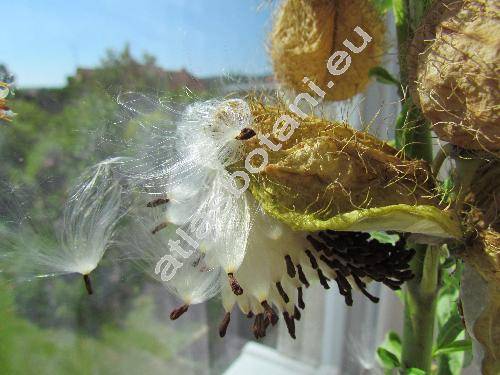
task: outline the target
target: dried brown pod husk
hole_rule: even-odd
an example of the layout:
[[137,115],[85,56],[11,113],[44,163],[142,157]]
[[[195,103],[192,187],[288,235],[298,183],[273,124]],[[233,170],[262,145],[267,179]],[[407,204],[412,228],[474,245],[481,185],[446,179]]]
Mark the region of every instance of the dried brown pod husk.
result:
[[446,0],[435,2],[418,30],[410,47],[408,60],[410,87],[413,100],[421,109],[426,119],[430,121],[433,129],[439,138],[466,149],[480,149],[496,152],[500,149],[499,75],[500,71],[500,8],[498,2],[485,0]]
[[[326,91],[325,99],[336,101],[348,99],[362,91],[370,81],[369,70],[379,64],[385,48],[385,27],[381,15],[370,0],[284,0],[277,13],[270,39],[270,52],[276,77],[278,81],[286,87],[301,92],[309,89],[303,81],[303,77],[308,77],[325,90],[330,80],[336,85]],[[363,51],[358,54],[352,56],[352,61],[348,70],[340,76],[332,76],[327,69],[327,61],[334,52],[340,50],[347,51],[343,43],[346,39],[354,42],[361,38],[353,31],[358,26],[373,38]]]
[[481,165],[474,174],[470,189],[465,199],[467,205],[470,209],[467,220],[477,230],[483,231],[488,229],[493,231],[500,232],[500,160],[496,159],[494,160],[484,160]]
[[[465,224],[468,229],[465,248],[461,255],[467,265],[474,270],[482,281],[483,288],[478,288],[466,278],[462,284],[462,298],[464,305],[465,318],[467,329],[480,345],[481,350],[476,350],[476,354],[483,352],[481,367],[484,374],[498,374],[500,370],[500,220],[498,214],[500,207],[500,163],[497,159],[493,161],[483,161],[481,166],[475,172],[470,190],[465,199],[466,205]],[[467,309],[476,311],[474,319],[467,315]],[[476,288],[471,291],[466,288]]]
[[[469,332],[479,343],[483,353],[483,356],[481,365],[482,373],[488,375],[494,375],[500,373],[500,233],[493,230],[484,230],[479,232],[466,249],[462,255],[467,265],[473,268],[484,282],[485,286],[483,290],[479,289],[464,292],[464,289],[469,287],[466,282],[462,282],[462,299],[466,308],[470,302],[466,299],[468,294],[477,306],[473,307],[481,310],[473,320],[468,319],[467,312],[465,317],[466,327]],[[483,303],[477,303],[478,295],[485,294],[480,299]]]

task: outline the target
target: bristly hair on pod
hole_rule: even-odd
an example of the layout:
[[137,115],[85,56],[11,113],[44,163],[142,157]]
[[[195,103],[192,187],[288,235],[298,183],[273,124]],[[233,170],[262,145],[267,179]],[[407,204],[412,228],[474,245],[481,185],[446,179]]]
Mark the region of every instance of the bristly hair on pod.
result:
[[[276,15],[270,39],[269,48],[275,74],[281,84],[298,92],[309,91],[305,76],[322,88],[333,88],[325,93],[325,99],[335,101],[346,100],[363,91],[371,79],[369,71],[380,63],[385,49],[385,28],[382,16],[373,0],[283,0]],[[355,58],[349,60],[348,68],[340,75],[329,74],[328,62],[336,51],[345,52],[347,48],[357,54]],[[365,45],[359,41],[370,39],[369,43]],[[365,46],[361,50],[360,45]]]
[[497,35],[500,31],[500,7],[498,2],[483,0],[441,0],[433,3],[418,29],[410,46],[408,58],[410,89],[413,101],[420,109],[427,120],[431,123],[432,129],[440,139],[469,150],[484,150],[497,156],[500,155],[500,133],[499,129],[500,115],[498,108],[500,75],[499,76],[500,49]]
[[8,239],[7,244],[2,244],[6,270],[21,278],[45,277],[65,274],[78,273],[83,276],[87,292],[92,295],[92,290],[89,275],[97,266],[112,241],[116,224],[125,213],[122,203],[123,188],[115,175],[115,167],[125,159],[115,158],[103,161],[88,169],[80,178],[74,189],[70,193],[70,197],[65,206],[63,220],[63,227],[59,244],[48,243],[45,239],[36,233],[36,223],[30,222],[29,217],[24,217],[13,225],[7,227],[5,235]]

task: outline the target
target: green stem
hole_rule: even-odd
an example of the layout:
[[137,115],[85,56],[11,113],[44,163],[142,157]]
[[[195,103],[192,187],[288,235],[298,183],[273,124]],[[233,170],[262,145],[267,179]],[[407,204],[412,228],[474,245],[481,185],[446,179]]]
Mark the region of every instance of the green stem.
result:
[[437,297],[439,290],[439,247],[434,247],[418,246],[416,250],[417,252],[411,263],[411,268],[415,274],[415,278],[407,283],[404,295],[405,307],[405,315],[402,346],[402,363],[404,369],[411,368],[418,368],[430,373],[432,361],[432,354]]
[[[404,295],[405,307],[405,315],[402,346],[402,360],[403,368],[418,368],[430,373],[432,362],[432,354],[437,298],[439,290],[439,248],[421,245],[416,247],[416,254],[410,265],[415,277],[407,283]],[[408,47],[430,1],[431,0],[393,0],[393,4],[398,42],[400,73],[400,81],[405,89],[409,85],[407,60],[408,56]],[[411,98],[408,94],[402,97],[403,106],[407,111],[405,121],[396,137],[403,137],[403,149],[406,156],[432,162],[432,144],[429,124],[424,119],[420,111],[415,105]]]
[[428,4],[429,0],[393,0],[393,9],[395,17],[397,38],[398,42],[398,54],[400,70],[400,81],[404,89],[401,97],[403,104],[407,111],[403,125],[396,136],[404,139],[404,153],[411,158],[423,159],[429,162],[432,161],[432,148],[430,128],[428,124],[423,117],[420,111],[414,104],[408,92],[407,88],[410,83],[408,77],[408,66],[407,61],[409,45]]

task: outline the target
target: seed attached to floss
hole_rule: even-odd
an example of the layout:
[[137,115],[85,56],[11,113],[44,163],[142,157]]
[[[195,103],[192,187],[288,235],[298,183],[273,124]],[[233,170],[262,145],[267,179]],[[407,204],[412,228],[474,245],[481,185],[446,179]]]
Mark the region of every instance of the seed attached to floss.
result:
[[157,207],[161,205],[165,204],[169,202],[169,199],[167,198],[159,198],[157,199],[152,201],[148,203],[147,202],[147,207],[152,208]]
[[226,313],[219,327],[219,334],[222,339],[226,334],[227,330],[230,322],[230,312],[226,312]]
[[310,250],[306,249],[305,252],[309,259],[311,264],[311,267],[316,270],[318,268],[318,264],[316,259],[313,254],[312,254]]
[[298,310],[297,306],[294,306],[294,310],[293,317],[295,320],[300,321],[301,317],[301,313],[299,309]]
[[84,284],[88,294],[91,295],[93,294],[93,291],[90,276],[88,274],[84,274],[86,275],[83,275]]
[[300,264],[296,266],[298,267],[297,268],[298,274],[299,279],[303,285],[307,288],[309,288],[310,285],[308,280],[305,275]]
[[283,288],[281,282],[277,282],[276,285],[276,287],[280,295],[283,299],[284,302],[287,303],[290,301],[289,297]]
[[241,132],[235,139],[238,140],[246,140],[250,139],[256,135],[255,131],[252,129],[248,128],[244,128]]
[[305,304],[303,300],[303,292],[302,287],[298,287],[297,289],[298,293],[298,305],[301,310],[305,309]]
[[240,286],[233,273],[228,273],[228,275],[230,286],[234,294],[238,296],[243,294],[243,290],[241,286]]
[[278,321],[278,317],[276,313],[273,308],[269,305],[267,301],[263,301],[261,304],[265,311],[266,315],[270,322],[273,326],[276,325]]
[[295,339],[296,339],[295,330],[295,326],[294,319],[288,315],[290,314],[286,311],[283,312],[283,317],[289,333],[292,338]]
[[295,277],[296,272],[295,267],[290,256],[288,255],[286,255],[284,259],[285,259],[287,272],[290,277],[293,278]]
[[[148,203],[147,207],[156,207],[170,202],[167,211],[175,205],[175,221],[167,214],[163,222],[150,231],[157,219],[152,214],[149,219],[142,215],[138,221],[147,239],[134,237],[133,243],[143,249],[142,258],[155,261],[147,267],[154,270],[154,277],[185,302],[170,313],[171,320],[176,320],[188,310],[190,304],[200,303],[219,294],[226,312],[219,326],[219,336],[224,337],[230,324],[232,307],[236,305],[249,318],[254,318],[252,332],[257,339],[264,337],[268,328],[277,324],[281,312],[291,338],[296,338],[295,321],[301,319],[301,310],[305,309],[304,289],[318,282],[327,290],[334,280],[347,305],[353,305],[352,289],[358,289],[374,303],[379,299],[367,292],[367,283],[377,281],[396,289],[413,276],[407,264],[412,254],[404,249],[404,241],[399,241],[395,246],[380,244],[365,233],[355,231],[337,231],[335,226],[317,229],[337,214],[348,214],[356,208],[356,217],[372,201],[383,208],[389,203],[398,205],[423,203],[414,201],[422,192],[431,193],[433,186],[424,164],[400,159],[395,150],[367,134],[354,131],[346,125],[309,117],[304,122],[277,151],[267,154],[270,163],[262,171],[249,176],[249,190],[237,198],[230,194],[223,183],[232,172],[241,172],[246,165],[245,155],[260,146],[261,134],[269,134],[269,144],[279,144],[273,128],[282,115],[289,113],[290,122],[300,119],[283,108],[235,100],[228,102],[193,105],[179,131],[188,149],[176,150],[176,154],[188,154],[191,158],[159,163],[162,189],[154,192],[160,197]],[[164,182],[176,184],[175,174],[187,164],[197,166],[201,176],[164,192]],[[204,223],[186,223],[191,214],[207,207],[211,232],[202,240],[196,235]],[[380,179],[379,166],[394,167]],[[377,224],[381,217],[366,217],[363,226],[370,220]],[[332,183],[340,177],[345,178],[339,187]],[[207,144],[215,144],[214,150],[206,150]],[[296,166],[312,166],[309,172]],[[163,236],[151,236],[164,228]],[[300,227],[300,223],[310,223],[310,228]],[[432,199],[424,198],[424,203],[434,204]],[[383,211],[380,216],[387,217],[391,212]],[[333,156],[326,161],[324,154]],[[193,133],[192,126],[200,129]],[[424,217],[433,216],[426,211]],[[188,235],[183,229],[190,227]]]
[[188,310],[189,306],[188,304],[184,304],[178,308],[173,310],[170,315],[170,319],[172,320],[176,320],[177,319],[181,316]]
[[260,313],[255,316],[255,320],[252,328],[254,335],[256,339],[262,338],[266,336],[266,325],[265,318],[263,313]]
[[168,226],[168,222],[163,222],[159,224],[150,232],[154,235],[155,234],[156,234],[163,229],[164,229]]

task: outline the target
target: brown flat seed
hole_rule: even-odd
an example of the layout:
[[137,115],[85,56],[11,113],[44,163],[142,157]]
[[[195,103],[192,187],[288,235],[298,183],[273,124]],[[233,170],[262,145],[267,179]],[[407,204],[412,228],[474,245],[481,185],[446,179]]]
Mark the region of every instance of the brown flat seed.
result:
[[307,288],[310,286],[309,282],[306,277],[304,273],[300,264],[296,266],[298,267],[297,268],[299,279],[303,285]]
[[252,326],[252,331],[254,335],[255,339],[259,339],[260,337],[260,332],[259,328],[260,322],[259,323],[260,318],[260,314],[256,314],[254,322]]
[[93,290],[90,277],[87,273],[86,275],[83,275],[83,278],[86,290],[87,290],[88,295],[92,295],[93,294]]
[[237,137],[234,138],[237,140],[246,140],[250,139],[256,135],[256,133],[253,129],[247,128],[243,128],[240,133]]
[[305,252],[306,254],[309,258],[311,265],[311,266],[313,269],[317,269],[318,268],[318,264],[316,259],[310,250],[306,249]]
[[317,252],[321,252],[325,250],[326,250],[326,246],[322,243],[310,235],[309,234],[306,238]]
[[381,280],[383,283],[384,284],[393,290],[400,290],[401,288],[402,282],[401,282],[386,278],[382,279],[384,280]]
[[270,323],[270,321],[268,317],[266,316],[265,316],[263,321],[264,323],[264,335],[265,337],[265,332],[267,329]]
[[294,278],[296,273],[295,268],[295,267],[290,256],[288,255],[287,254],[284,258],[286,263],[287,273],[290,276],[288,277]]
[[300,321],[301,317],[301,313],[299,309],[298,310],[297,306],[294,306],[294,311],[293,318],[297,320],[298,321]]
[[305,308],[305,304],[303,300],[303,291],[301,287],[299,287],[297,288],[298,292],[298,306],[303,310]]
[[252,328],[254,335],[255,338],[257,339],[261,338],[265,336],[265,323],[264,314],[260,313],[255,316],[255,320]]
[[227,331],[228,326],[230,322],[230,312],[226,312],[226,313],[219,327],[219,334],[221,338],[225,336]]
[[189,307],[189,305],[185,304],[178,308],[173,310],[170,315],[170,319],[172,320],[176,320],[177,319],[187,311]]
[[235,295],[241,295],[243,294],[243,290],[232,273],[228,273],[228,275],[230,286],[232,290]]
[[353,277],[355,281],[355,282],[360,290],[366,297],[372,301],[372,302],[377,303],[379,302],[379,298],[372,295],[366,290],[366,284],[361,280],[354,274],[353,273]]
[[281,282],[277,282],[276,285],[276,287],[280,295],[286,304],[287,303],[289,302],[289,297],[284,290],[282,286]]
[[163,222],[161,223],[154,228],[151,232],[153,235],[157,233],[161,230],[167,227],[168,226],[168,222]]
[[267,318],[268,318],[270,323],[274,326],[276,325],[279,319],[278,316],[272,307],[270,306],[266,300],[264,300],[261,304],[264,309],[266,313]]
[[323,274],[322,270],[318,268],[317,273],[318,271],[318,274],[319,280],[321,284],[325,289],[329,289],[330,287],[328,283],[328,278]]
[[154,208],[152,207],[156,207],[165,204],[169,202],[169,199],[167,198],[159,198],[157,199],[152,201],[148,203],[147,202],[147,207]]
[[296,339],[295,330],[295,324],[293,319],[286,310],[285,312],[284,310],[283,315],[284,319],[290,336],[294,339]]

